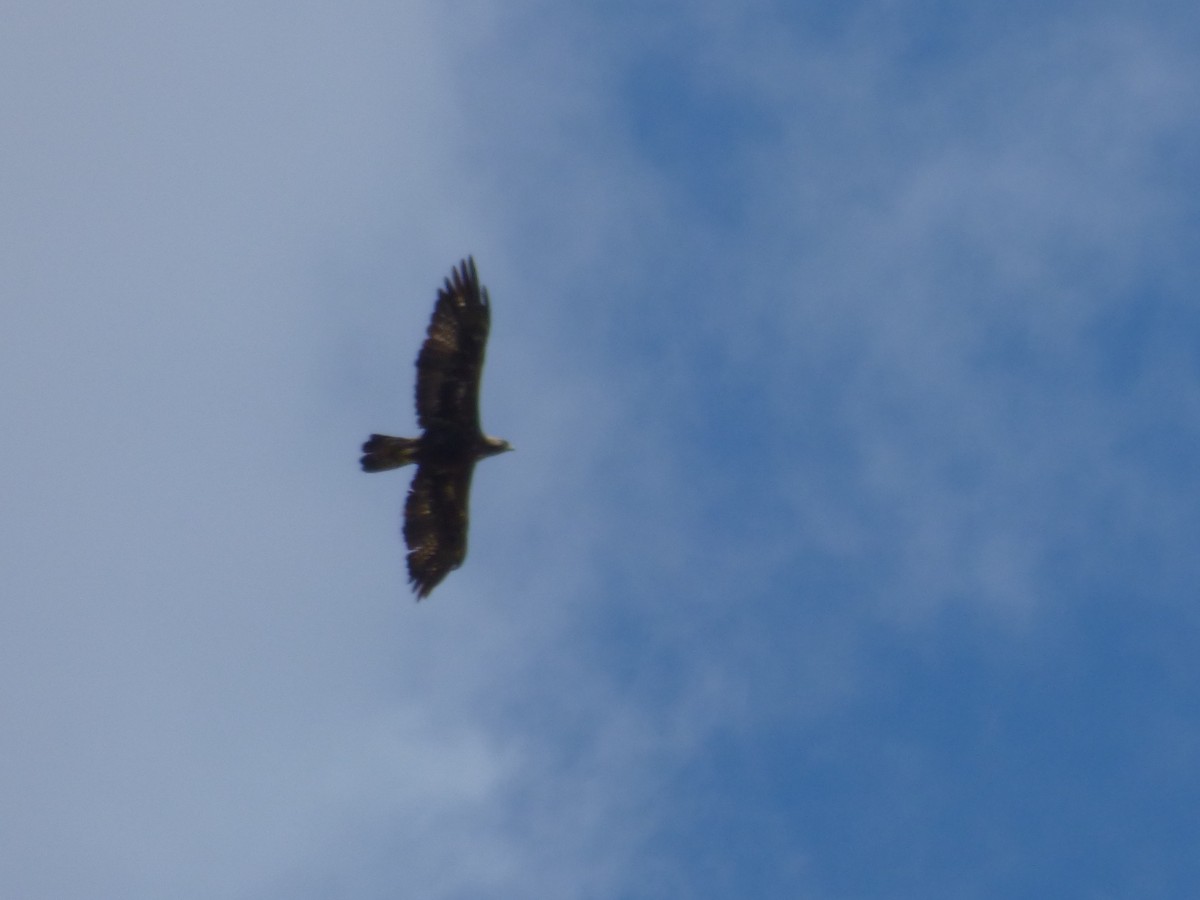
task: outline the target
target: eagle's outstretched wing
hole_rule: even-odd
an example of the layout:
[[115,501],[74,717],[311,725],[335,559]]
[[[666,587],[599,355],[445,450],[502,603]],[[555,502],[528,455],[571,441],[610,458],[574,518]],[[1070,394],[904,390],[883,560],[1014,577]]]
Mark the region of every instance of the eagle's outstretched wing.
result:
[[467,553],[468,507],[469,493],[475,462],[465,459],[451,464],[421,463],[414,478],[405,506],[404,536],[408,549],[407,560],[410,582],[419,599],[425,598],[448,573],[462,564]]
[[490,309],[487,291],[480,285],[473,258],[469,257],[456,267],[440,289],[425,341],[417,359],[416,406],[419,425],[427,432],[440,432],[473,437],[481,434],[478,405],[481,375],[490,323]]

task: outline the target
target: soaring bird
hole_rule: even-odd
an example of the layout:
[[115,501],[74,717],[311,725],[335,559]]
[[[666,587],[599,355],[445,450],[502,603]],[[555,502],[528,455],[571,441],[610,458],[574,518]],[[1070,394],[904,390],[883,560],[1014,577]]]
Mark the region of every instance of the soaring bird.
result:
[[416,463],[418,467],[405,504],[403,535],[406,541],[409,581],[419,600],[427,597],[436,585],[463,563],[467,550],[469,492],[475,464],[481,459],[514,449],[507,441],[485,435],[481,429],[479,411],[480,382],[490,324],[489,292],[480,284],[473,258],[469,257],[454,268],[439,291],[425,341],[417,359],[416,410],[422,434],[415,439],[372,434],[362,447],[361,469],[366,472],[378,472]]

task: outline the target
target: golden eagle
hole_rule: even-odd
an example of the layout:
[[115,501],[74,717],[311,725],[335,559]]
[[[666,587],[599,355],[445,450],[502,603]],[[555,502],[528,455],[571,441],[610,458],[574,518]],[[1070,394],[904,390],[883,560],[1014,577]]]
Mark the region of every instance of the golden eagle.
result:
[[480,285],[473,257],[469,257],[452,270],[438,296],[426,339],[417,359],[416,410],[422,433],[419,438],[399,438],[373,433],[363,446],[362,469],[367,472],[388,470],[416,462],[418,467],[407,498],[403,533],[408,548],[407,559],[409,579],[419,601],[466,559],[469,490],[476,461],[513,449],[507,441],[487,436],[481,430],[478,405],[481,375],[490,323],[489,292]]

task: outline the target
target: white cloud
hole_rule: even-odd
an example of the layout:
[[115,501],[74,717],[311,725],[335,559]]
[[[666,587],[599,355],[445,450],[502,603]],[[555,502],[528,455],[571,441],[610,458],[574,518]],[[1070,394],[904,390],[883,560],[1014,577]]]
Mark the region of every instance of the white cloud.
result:
[[[0,291],[21,301],[2,341],[7,473],[0,662],[9,732],[3,793],[19,811],[0,878],[24,896],[395,896],[606,896],[635,893],[642,876],[701,891],[684,858],[650,859],[684,804],[675,776],[717,736],[827,722],[873,678],[860,631],[874,617],[920,625],[957,603],[1028,625],[1057,597],[1056,559],[1085,554],[1098,516],[1163,543],[1192,518],[1131,441],[1195,404],[1190,358],[1168,347],[1116,393],[1100,384],[1094,334],[1139,290],[1147,266],[1188,264],[1161,241],[1192,209],[1171,191],[1162,149],[1188,143],[1193,67],[1184,47],[1160,29],[1103,18],[979,41],[977,56],[913,63],[904,22],[847,18],[843,32],[716,4],[620,19],[543,4],[269,9],[144,5],[63,17],[26,4],[0,53],[14,132],[3,161],[16,178],[0,231],[12,254]],[[405,592],[398,517],[407,479],[355,472],[355,443],[370,430],[409,429],[412,365],[436,284],[460,254],[474,251],[496,304],[484,423],[519,451],[479,467],[470,561],[420,607]],[[671,134],[635,125],[673,112],[645,98],[665,66],[692,110]],[[809,855],[779,851],[808,874]]]

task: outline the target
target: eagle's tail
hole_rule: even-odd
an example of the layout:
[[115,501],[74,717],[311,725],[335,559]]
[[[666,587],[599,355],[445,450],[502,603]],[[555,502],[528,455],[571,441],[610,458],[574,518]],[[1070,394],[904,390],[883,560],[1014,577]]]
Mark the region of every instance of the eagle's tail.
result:
[[373,433],[362,448],[364,454],[361,460],[362,469],[366,472],[377,472],[397,468],[417,461],[419,439],[392,437]]

